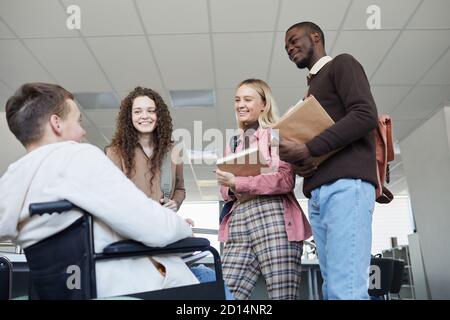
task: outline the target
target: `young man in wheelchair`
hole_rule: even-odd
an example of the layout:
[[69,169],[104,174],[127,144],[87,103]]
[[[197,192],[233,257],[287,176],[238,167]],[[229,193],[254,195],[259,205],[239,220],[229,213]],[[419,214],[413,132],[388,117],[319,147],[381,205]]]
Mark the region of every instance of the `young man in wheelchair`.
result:
[[[94,246],[96,252],[102,252],[103,248],[112,243],[124,239],[132,239],[152,247],[161,247],[193,235],[188,223],[168,209],[148,198],[96,147],[89,144],[80,143],[86,132],[81,126],[81,114],[70,92],[57,85],[41,83],[24,84],[6,103],[6,115],[9,129],[24,146],[28,153],[10,166],[0,180],[0,239],[11,239],[25,249],[63,230],[82,216],[79,210],[72,210],[63,214],[55,214],[30,217],[29,203],[56,201],[66,199],[94,216]],[[151,257],[125,258],[114,260],[103,260],[96,263],[97,297],[115,296],[199,283],[197,279],[180,257],[163,255]],[[159,270],[162,265],[164,272]]]

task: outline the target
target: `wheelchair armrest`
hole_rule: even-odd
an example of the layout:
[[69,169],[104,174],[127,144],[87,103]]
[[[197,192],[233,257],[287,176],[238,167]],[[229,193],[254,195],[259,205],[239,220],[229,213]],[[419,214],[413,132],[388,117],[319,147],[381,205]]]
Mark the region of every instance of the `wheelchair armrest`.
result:
[[78,207],[73,204],[67,200],[61,200],[59,201],[45,202],[37,203],[33,203],[29,205],[29,208],[30,216],[37,215],[42,215],[47,213],[51,214],[56,212],[57,213],[61,213]]
[[105,255],[127,254],[150,255],[164,254],[173,253],[179,253],[195,251],[199,251],[208,250],[210,246],[209,240],[205,238],[189,237],[168,245],[164,247],[149,247],[139,242],[131,240],[124,240],[113,243],[104,248],[103,253]]

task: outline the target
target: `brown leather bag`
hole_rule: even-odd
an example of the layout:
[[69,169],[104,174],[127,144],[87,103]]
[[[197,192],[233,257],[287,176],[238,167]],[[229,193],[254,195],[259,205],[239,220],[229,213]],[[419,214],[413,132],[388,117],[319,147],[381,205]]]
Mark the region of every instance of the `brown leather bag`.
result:
[[379,118],[378,128],[374,130],[376,147],[377,176],[378,180],[378,185],[376,189],[376,201],[379,203],[390,203],[394,197],[392,193],[385,185],[385,183],[389,183],[390,178],[389,175],[389,162],[394,161],[394,152],[392,130],[392,122],[390,116],[386,115],[380,115]]

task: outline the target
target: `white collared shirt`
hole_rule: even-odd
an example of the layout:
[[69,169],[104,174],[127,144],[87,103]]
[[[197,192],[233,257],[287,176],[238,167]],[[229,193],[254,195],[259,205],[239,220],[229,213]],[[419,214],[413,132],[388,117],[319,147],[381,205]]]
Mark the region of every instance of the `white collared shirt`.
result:
[[318,60],[313,66],[310,71],[309,74],[313,74],[314,75],[318,73],[324,65],[325,65],[333,59],[332,57],[328,56],[324,56]]

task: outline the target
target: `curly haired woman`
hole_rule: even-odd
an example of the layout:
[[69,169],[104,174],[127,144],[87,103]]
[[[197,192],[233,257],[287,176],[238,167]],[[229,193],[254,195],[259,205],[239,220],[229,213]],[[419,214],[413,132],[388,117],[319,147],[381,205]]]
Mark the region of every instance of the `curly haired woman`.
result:
[[[106,154],[135,184],[140,189],[149,197],[174,211],[178,210],[185,197],[185,193],[183,174],[183,164],[171,138],[173,129],[171,116],[167,106],[159,94],[152,89],[140,87],[136,87],[133,91],[128,94],[122,102],[117,120],[117,129],[110,145],[106,149]],[[172,179],[171,184],[170,196],[166,198],[161,188],[161,174],[165,167],[166,155],[170,156],[170,166]],[[215,272],[203,265],[198,265],[190,269],[200,282],[215,281]],[[160,271],[165,275],[165,267],[159,263],[154,261]],[[226,299],[234,299],[227,287],[225,287]],[[189,224],[193,225],[192,219],[185,219]]]
[[[167,106],[159,94],[152,89],[137,87],[122,100],[117,120],[117,128],[110,146],[106,148],[106,154],[147,196],[161,203],[174,211],[178,211],[185,197],[185,192],[183,174],[183,165],[178,153],[173,151],[172,130],[173,132],[172,120]],[[165,198],[161,189],[161,173],[165,155],[171,155],[171,185],[170,196]]]

